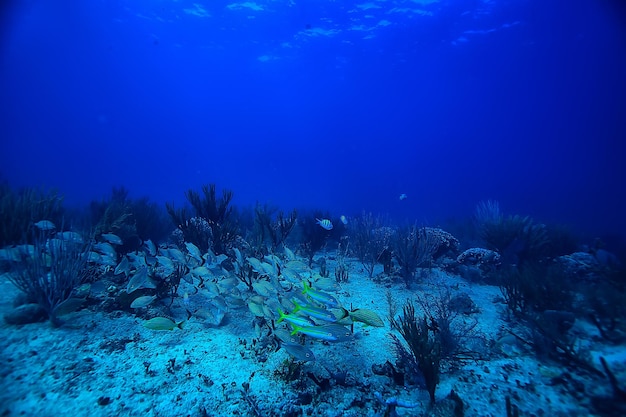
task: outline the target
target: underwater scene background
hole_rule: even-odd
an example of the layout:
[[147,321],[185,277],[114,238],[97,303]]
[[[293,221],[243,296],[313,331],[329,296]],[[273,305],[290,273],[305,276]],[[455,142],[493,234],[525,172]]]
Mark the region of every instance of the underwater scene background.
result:
[[4,415],[299,416],[619,416],[626,415],[626,197],[626,12],[620,1],[449,0],[343,1],[48,1],[4,1],[0,7],[0,263],[0,414]]

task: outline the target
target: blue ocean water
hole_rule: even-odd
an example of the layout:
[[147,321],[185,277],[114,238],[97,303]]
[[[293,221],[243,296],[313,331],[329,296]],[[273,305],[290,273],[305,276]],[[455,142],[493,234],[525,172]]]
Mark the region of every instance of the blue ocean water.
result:
[[210,182],[234,191],[234,204],[243,206],[265,201],[283,208],[304,207],[324,209],[336,216],[370,211],[425,224],[442,224],[446,219],[470,216],[479,200],[496,199],[506,212],[525,214],[544,222],[559,222],[596,235],[626,233],[624,182],[626,175],[626,21],[618,1],[431,1],[335,1],[313,0],[271,1],[29,1],[3,1],[0,34],[0,176],[14,186],[54,186],[64,195],[66,204],[82,204],[109,195],[112,186],[125,186],[133,196],[149,196],[152,201],[184,203],[184,192]]
[[[181,416],[484,416],[519,415],[614,416],[626,414],[626,197],[626,9],[619,1],[601,0],[63,0],[4,0],[0,5],[0,415]],[[187,200],[210,183],[218,187],[217,202],[209,191],[195,204]]]

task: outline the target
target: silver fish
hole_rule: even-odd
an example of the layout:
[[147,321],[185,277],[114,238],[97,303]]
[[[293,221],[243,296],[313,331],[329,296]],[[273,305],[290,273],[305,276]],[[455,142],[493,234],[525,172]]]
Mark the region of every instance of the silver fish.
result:
[[207,267],[204,266],[200,266],[195,268],[190,271],[193,276],[203,279],[207,279],[211,278],[213,274],[211,272]]
[[243,266],[244,263],[242,254],[241,253],[237,248],[232,249],[234,250],[236,256],[236,260],[238,265]]
[[228,259],[228,256],[224,254],[222,254],[215,256],[214,264],[219,265],[227,259]]
[[188,251],[190,256],[196,260],[201,263],[203,262],[202,256],[199,248],[194,244],[189,242],[185,242],[185,245]]
[[282,343],[282,347],[292,356],[297,360],[306,362],[307,361],[315,361],[315,357],[312,351],[306,347],[297,343]]
[[60,239],[71,242],[76,243],[84,243],[84,241],[82,237],[79,233],[70,231],[66,231],[66,232],[57,233],[56,236]]
[[126,291],[129,294],[138,289],[147,288],[155,289],[156,285],[152,281],[148,275],[147,267],[143,267],[138,269],[129,281],[127,286]]
[[247,260],[252,267],[254,271],[259,273],[260,274],[264,274],[265,272],[261,262],[257,258],[253,257],[251,257],[247,258]]
[[156,256],[156,258],[160,266],[167,270],[171,270],[173,272],[175,268],[173,261],[169,257],[165,256]]
[[78,308],[82,306],[86,299],[84,298],[76,298],[72,297],[64,301],[55,307],[54,312],[55,316],[60,316],[68,314],[78,310]]
[[156,317],[144,322],[143,326],[149,329],[154,330],[162,331],[167,330],[173,330],[176,328],[183,329],[184,321],[177,323],[165,317]]
[[151,296],[141,296],[137,298],[131,303],[130,307],[134,309],[146,307],[154,301],[158,297],[155,295]]
[[129,259],[131,264],[137,268],[143,267],[147,266],[145,256],[143,252],[131,252],[126,255],[130,258]]
[[122,239],[118,236],[112,233],[105,233],[101,235],[103,239],[112,244],[118,245],[122,245],[123,243]]
[[169,248],[167,251],[167,255],[173,260],[181,264],[185,265],[186,263],[186,258],[184,254],[178,249],[174,248]]
[[269,297],[275,294],[276,292],[275,288],[274,287],[270,282],[266,281],[260,281],[252,283],[252,286],[255,292],[260,295],[264,297]]
[[114,271],[114,275],[118,275],[122,273],[124,273],[126,277],[128,277],[130,270],[130,263],[128,259],[128,257],[124,256],[123,258],[117,266]]
[[98,262],[101,265],[105,266],[114,267],[117,265],[117,261],[115,258],[108,255],[101,255],[101,256]]
[[101,261],[102,255],[99,254],[99,253],[91,251],[89,251],[88,254],[88,261],[91,262],[98,263]]
[[94,245],[93,244],[93,249],[103,255],[109,256],[111,258],[116,258],[117,254],[114,248],[110,243],[105,242],[101,242]]
[[154,256],[156,255],[157,249],[154,243],[150,240],[146,240],[144,243],[144,247],[145,246],[147,250],[149,255]]
[[43,231],[46,231],[55,230],[56,228],[55,224],[48,220],[42,220],[35,223],[34,222],[34,226]]
[[309,269],[308,265],[301,261],[297,260],[291,260],[293,261],[288,261],[285,266],[293,271],[298,273],[302,273],[309,272],[310,268]]
[[278,271],[277,270],[274,266],[266,262],[262,262],[261,265],[264,274],[267,275],[272,276],[276,276]]
[[296,258],[294,252],[289,249],[285,244],[283,247],[287,260],[291,261],[296,260]]
[[281,270],[281,276],[292,283],[299,283],[303,280],[302,279],[299,273],[290,269],[286,267],[282,269]]

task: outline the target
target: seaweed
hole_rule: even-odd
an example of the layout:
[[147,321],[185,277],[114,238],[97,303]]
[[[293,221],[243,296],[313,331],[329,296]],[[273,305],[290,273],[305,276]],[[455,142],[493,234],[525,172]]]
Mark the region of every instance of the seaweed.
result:
[[299,229],[301,237],[301,248],[308,261],[310,267],[313,262],[313,258],[317,252],[323,248],[326,243],[328,238],[331,234],[331,231],[324,229],[317,223],[316,219],[321,219],[330,217],[328,214],[318,210],[311,215],[304,216],[299,223]]
[[26,294],[28,300],[41,306],[46,312],[52,325],[57,328],[63,324],[58,317],[62,312],[70,312],[66,309],[71,304],[76,307],[85,300],[75,299],[78,303],[68,301],[76,287],[83,282],[86,275],[89,246],[78,242],[58,239],[49,239],[45,233],[39,233],[33,240],[33,246],[23,246],[17,251],[21,260],[13,264],[13,272],[7,275],[9,279],[15,286]]
[[[438,294],[432,297],[420,296],[416,300],[428,318],[430,328],[439,345],[441,359],[451,362],[458,362],[464,360],[474,360],[480,358],[486,350],[487,343],[484,336],[476,330],[478,324],[478,320],[464,321],[459,319],[459,312],[454,309],[452,292],[449,287],[441,287]],[[470,348],[471,341],[474,349]]]
[[569,310],[573,309],[574,291],[571,281],[560,266],[555,264],[549,265],[542,263],[525,263],[517,267],[510,266],[499,271],[497,278],[500,288],[508,308],[514,315],[524,316],[534,312],[540,312],[546,310]]
[[0,247],[7,245],[21,243],[26,239],[32,238],[32,224],[41,220],[48,220],[56,224],[61,224],[64,212],[62,205],[63,198],[54,190],[46,191],[28,186],[15,192],[6,182],[0,184]]
[[275,251],[280,245],[284,244],[286,240],[292,231],[296,223],[297,217],[297,210],[293,210],[287,215],[282,211],[278,211],[274,217],[275,210],[267,205],[263,205],[257,204],[255,208],[255,239],[257,242],[257,246],[261,246],[268,240],[270,244],[270,252]]
[[188,208],[176,209],[172,203],[166,203],[166,209],[175,225],[183,232],[185,241],[193,243],[204,252],[211,248],[217,254],[224,254],[230,249],[238,234],[238,225],[234,218],[234,209],[230,204],[233,197],[233,191],[223,189],[221,198],[217,198],[215,184],[202,185],[202,195],[194,190],[190,189],[184,194],[194,210],[194,217],[190,216]]
[[362,215],[350,223],[348,227],[348,234],[351,244],[351,249],[363,266],[367,272],[369,277],[373,277],[374,268],[381,258],[385,250],[389,248],[392,237],[395,231],[391,228],[387,227],[381,217],[375,216],[371,213],[362,212]]
[[537,261],[547,257],[551,253],[550,249],[550,237],[546,225],[535,223],[533,219],[527,216],[523,217],[518,215],[512,215],[505,217],[500,217],[497,221],[487,222],[482,224],[481,235],[488,249],[494,250],[498,252],[502,255],[504,264],[517,264],[530,261]]
[[147,197],[143,197],[131,201],[131,210],[134,216],[137,235],[143,240],[150,240],[156,243],[165,241],[169,235],[174,229],[174,225],[167,213],[162,206],[152,201]]
[[138,249],[141,245],[141,238],[138,236],[135,217],[132,206],[132,201],[128,196],[130,191],[122,186],[118,188],[113,186],[110,198],[99,201],[95,201],[90,202],[91,220],[93,225],[93,236],[98,236],[104,233],[113,233],[121,238],[124,244],[116,249],[119,254],[124,254]]
[[415,313],[415,309],[414,305],[411,301],[407,301],[403,308],[403,315],[396,319],[394,318],[391,324],[393,329],[397,330],[403,338],[405,343],[402,343],[394,334],[392,337],[397,355],[410,361],[410,367],[413,371],[418,370],[423,378],[432,404],[435,400],[435,393],[436,387],[439,382],[441,351],[441,346],[439,341],[435,334],[435,329],[429,326],[426,314],[422,318],[418,318]]
[[414,278],[414,274],[418,267],[425,265],[431,265],[433,260],[433,256],[438,247],[438,242],[433,234],[427,232],[426,228],[420,228],[414,225],[408,227],[400,228],[394,236],[393,240],[394,256],[401,268],[401,274],[408,289]]
[[503,217],[501,211],[500,206],[498,201],[494,200],[484,200],[479,202],[476,206],[474,213],[474,221],[478,229],[481,230],[485,227],[490,224],[495,224],[501,221]]
[[511,397],[507,395],[505,398],[505,404],[506,416],[509,417],[519,417],[519,409],[517,405],[511,403]]
[[[349,267],[346,261],[346,257],[348,252],[348,243],[340,242],[337,249],[336,256],[336,267],[334,272],[335,276],[336,282],[340,283],[343,282],[347,282],[349,278]],[[347,240],[344,237],[342,240],[343,241]]]

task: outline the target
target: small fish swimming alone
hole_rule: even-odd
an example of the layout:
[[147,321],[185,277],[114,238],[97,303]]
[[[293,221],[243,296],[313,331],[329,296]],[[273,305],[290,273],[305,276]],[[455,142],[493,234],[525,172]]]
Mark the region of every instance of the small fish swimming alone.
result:
[[150,304],[157,299],[157,298],[156,294],[152,296],[141,296],[137,298],[131,303],[130,307],[134,309],[143,308],[147,307]]
[[341,215],[340,217],[340,221],[345,225],[349,224],[348,223],[348,220],[346,216],[345,215]]
[[161,331],[162,330],[173,330],[176,328],[183,329],[184,321],[177,323],[168,318],[162,317],[156,317],[151,319],[144,322],[143,326],[149,329]]
[[407,194],[403,193],[401,195],[400,193],[399,200],[401,201],[406,200],[408,198]]
[[333,225],[331,221],[328,219],[317,219],[316,217],[316,223],[326,230],[331,230],[333,229]]
[[34,222],[34,226],[43,231],[46,231],[55,230],[56,228],[55,224],[48,220],[42,220],[35,223]]

